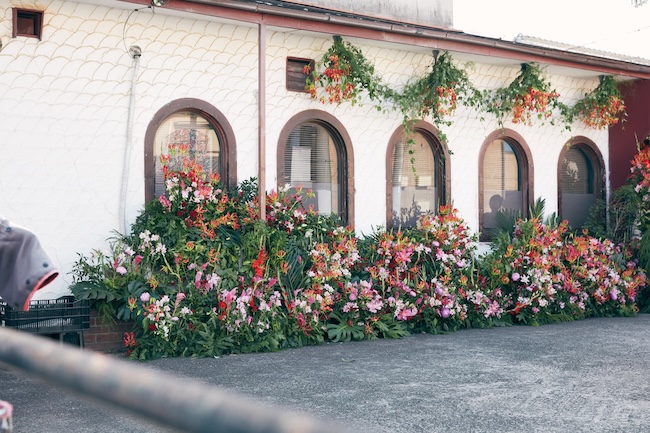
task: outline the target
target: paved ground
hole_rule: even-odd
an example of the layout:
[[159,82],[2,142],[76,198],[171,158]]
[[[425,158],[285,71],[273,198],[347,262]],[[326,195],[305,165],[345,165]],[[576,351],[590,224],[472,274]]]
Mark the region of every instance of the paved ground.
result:
[[[401,339],[324,345],[274,353],[241,355],[204,359],[164,359],[147,363],[145,367],[161,370],[161,388],[166,374],[189,378],[255,398],[263,405],[286,408],[341,423],[353,432],[384,433],[448,432],[650,432],[650,314],[633,318],[603,318],[537,327],[514,327],[483,330],[465,330],[447,335],[416,335]],[[0,399],[14,403],[14,433],[85,432],[167,432],[158,426],[115,411],[9,369],[0,367]]]

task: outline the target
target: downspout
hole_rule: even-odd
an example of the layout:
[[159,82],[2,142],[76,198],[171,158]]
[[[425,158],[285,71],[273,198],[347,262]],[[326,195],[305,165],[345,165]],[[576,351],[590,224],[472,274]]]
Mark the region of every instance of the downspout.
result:
[[127,234],[126,205],[128,190],[128,184],[130,169],[130,164],[133,136],[133,128],[135,107],[136,89],[137,79],[139,67],[139,60],[141,56],[141,48],[136,45],[130,47],[129,54],[133,59],[133,74],[132,78],[128,111],[125,145],[122,180],[121,185],[121,193],[119,202],[120,228],[120,232],[125,235]]
[[266,221],[266,119],[266,26],[262,19],[258,25],[259,29],[258,34],[259,39],[258,44],[258,141],[258,192],[260,220]]

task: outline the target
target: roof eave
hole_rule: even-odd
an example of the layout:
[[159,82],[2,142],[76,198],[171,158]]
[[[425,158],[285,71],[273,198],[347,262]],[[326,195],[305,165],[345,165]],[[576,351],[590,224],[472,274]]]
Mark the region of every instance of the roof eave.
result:
[[[609,74],[632,78],[650,79],[650,66],[613,59],[508,41],[469,34],[463,32],[404,23],[386,22],[365,19],[361,16],[354,18],[332,14],[293,10],[263,4],[230,0],[170,0],[166,8],[181,11],[252,23],[264,23],[269,26],[366,39],[474,55],[493,57],[521,62],[531,62],[593,71],[602,74]],[[149,5],[148,0],[122,0],[130,3]]]

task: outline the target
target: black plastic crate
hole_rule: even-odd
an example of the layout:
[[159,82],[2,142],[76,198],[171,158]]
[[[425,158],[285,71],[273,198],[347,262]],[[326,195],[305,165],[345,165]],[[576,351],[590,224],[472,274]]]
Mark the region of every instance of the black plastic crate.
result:
[[62,334],[70,332],[82,332],[90,327],[90,308],[88,300],[77,300],[72,296],[66,296],[51,300],[41,300],[31,301],[29,311],[25,312],[13,309],[0,299],[0,325],[38,334]]

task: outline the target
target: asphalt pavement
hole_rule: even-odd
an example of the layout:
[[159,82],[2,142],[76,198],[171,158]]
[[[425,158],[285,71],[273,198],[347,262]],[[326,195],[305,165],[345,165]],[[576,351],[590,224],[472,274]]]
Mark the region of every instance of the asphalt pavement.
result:
[[[161,390],[165,389],[166,379],[173,376],[201,383],[245,397],[266,408],[303,413],[332,424],[344,426],[351,432],[388,433],[447,432],[650,432],[650,314],[631,318],[598,318],[536,327],[518,326],[501,328],[464,330],[444,335],[413,335],[401,339],[326,344],[271,353],[234,355],[212,358],[166,358],[137,365],[159,372]],[[120,432],[143,433],[172,431],[149,420],[144,420],[29,376],[11,367],[0,365],[0,399],[14,404],[14,433],[87,432]]]

